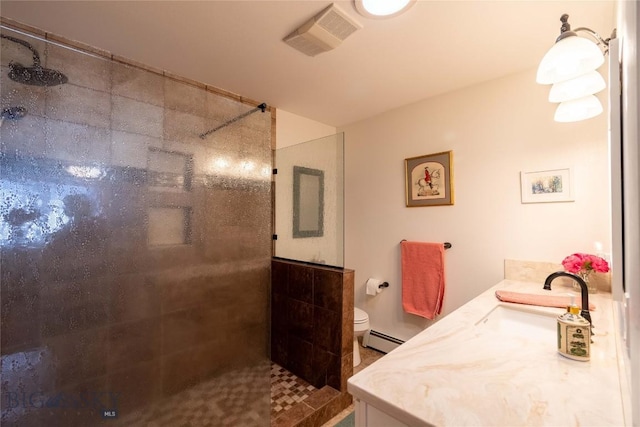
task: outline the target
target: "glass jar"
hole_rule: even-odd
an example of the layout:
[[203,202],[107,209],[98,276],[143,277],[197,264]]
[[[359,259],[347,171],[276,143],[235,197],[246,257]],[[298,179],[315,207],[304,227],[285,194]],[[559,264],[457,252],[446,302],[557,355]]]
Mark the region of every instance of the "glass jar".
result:
[[[588,292],[589,294],[593,294],[597,293],[597,285],[594,281],[590,280],[590,273],[592,272],[587,272],[585,273],[577,273],[577,275],[581,277],[586,284],[587,286]],[[579,284],[575,281],[573,283],[573,289],[577,292],[581,292],[581,289]]]

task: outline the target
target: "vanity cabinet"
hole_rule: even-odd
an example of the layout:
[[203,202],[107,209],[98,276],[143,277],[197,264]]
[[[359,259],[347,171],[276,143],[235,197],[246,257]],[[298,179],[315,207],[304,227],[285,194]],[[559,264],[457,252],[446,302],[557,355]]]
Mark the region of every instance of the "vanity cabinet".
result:
[[505,303],[494,297],[497,289],[534,295],[566,297],[572,286],[557,285],[550,291],[543,290],[541,283],[504,280],[390,352],[348,380],[348,390],[356,400],[356,427],[435,426],[512,426],[516,425],[539,426],[577,425],[624,426],[629,400],[619,370],[621,349],[616,333],[611,294],[600,293],[589,296],[596,309],[591,312],[595,332],[590,361],[582,362],[562,357],[557,351],[556,318],[566,309]]
[[355,399],[355,427],[409,427],[408,425],[402,422],[360,399]]

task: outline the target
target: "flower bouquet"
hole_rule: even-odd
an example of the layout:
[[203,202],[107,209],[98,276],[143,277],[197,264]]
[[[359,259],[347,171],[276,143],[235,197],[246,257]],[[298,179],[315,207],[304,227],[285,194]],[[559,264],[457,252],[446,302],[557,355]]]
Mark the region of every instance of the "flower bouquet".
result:
[[[600,257],[593,255],[581,253],[576,253],[566,257],[562,262],[565,271],[579,275],[584,280],[588,287],[589,293],[597,293],[597,285],[590,283],[589,277],[592,272],[601,272],[605,273],[609,271],[609,266],[606,260]],[[579,288],[577,284],[574,284],[574,288]]]

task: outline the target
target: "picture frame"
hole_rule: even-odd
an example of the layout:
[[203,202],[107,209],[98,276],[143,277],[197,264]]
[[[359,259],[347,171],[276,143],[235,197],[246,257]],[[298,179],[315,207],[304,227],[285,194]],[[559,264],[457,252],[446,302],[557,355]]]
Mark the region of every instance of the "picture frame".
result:
[[565,202],[574,202],[573,189],[573,177],[572,168],[567,168],[541,171],[523,172],[520,173],[521,187],[521,203],[542,203]]
[[452,205],[454,204],[453,162],[453,151],[446,151],[437,153],[429,154],[405,159],[405,195],[407,207],[418,207]]

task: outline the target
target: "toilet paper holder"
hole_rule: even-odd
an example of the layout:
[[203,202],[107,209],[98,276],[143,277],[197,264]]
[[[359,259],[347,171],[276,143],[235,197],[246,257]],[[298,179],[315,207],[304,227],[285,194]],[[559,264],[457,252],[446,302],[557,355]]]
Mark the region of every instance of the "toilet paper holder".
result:
[[378,279],[373,278],[369,278],[366,283],[366,294],[371,296],[375,296],[381,293],[384,289],[389,287],[389,283],[385,281]]

